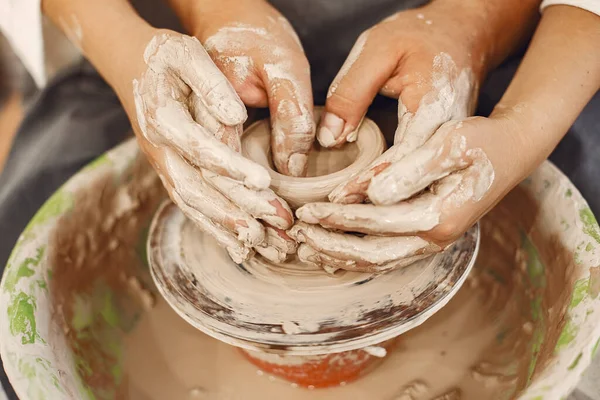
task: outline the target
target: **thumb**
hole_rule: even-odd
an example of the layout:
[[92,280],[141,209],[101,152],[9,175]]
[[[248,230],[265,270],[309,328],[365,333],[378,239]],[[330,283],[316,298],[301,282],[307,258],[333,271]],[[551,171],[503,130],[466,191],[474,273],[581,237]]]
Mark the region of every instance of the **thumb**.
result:
[[325,147],[333,147],[356,139],[355,133],[367,110],[376,95],[384,84],[391,76],[396,66],[395,54],[381,41],[374,40],[368,30],[359,37],[342,67],[330,87],[324,113],[321,119],[317,136],[319,143]]

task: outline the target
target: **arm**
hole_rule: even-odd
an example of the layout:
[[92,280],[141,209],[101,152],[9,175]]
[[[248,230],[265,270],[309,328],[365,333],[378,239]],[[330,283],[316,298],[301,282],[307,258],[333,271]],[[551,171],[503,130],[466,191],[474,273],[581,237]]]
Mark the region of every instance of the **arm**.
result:
[[465,23],[469,30],[482,37],[481,44],[485,46],[479,51],[484,57],[483,66],[486,73],[495,68],[513,53],[523,47],[534,30],[539,18],[538,7],[540,0],[464,0],[435,0],[437,6],[446,8],[448,13],[456,13],[458,9],[465,18]]
[[[408,150],[404,137],[390,149],[396,158],[389,157],[377,172],[370,170],[362,175],[371,178],[365,188],[352,181],[331,194],[337,203],[317,203],[305,205],[296,212],[302,224],[294,229],[302,234],[296,236],[327,256],[320,261],[324,264],[339,265],[345,268],[387,269],[404,265],[411,256],[439,251],[455,240],[529,174],[547,157],[600,86],[600,53],[596,50],[600,39],[600,17],[582,9],[565,6],[554,6],[546,9],[526,55],[508,90],[489,118],[476,117],[445,123],[420,145]],[[328,253],[330,248],[339,248],[339,243],[350,239],[322,228],[334,228],[345,231],[367,233],[370,243],[394,236],[424,240],[413,247],[401,247],[394,250],[403,256],[394,255],[375,265],[368,261],[375,259],[366,244],[354,244],[364,258],[358,260],[350,254]],[[343,204],[343,195],[357,189],[364,190],[373,204]],[[319,243],[326,243],[329,248],[318,248]],[[406,131],[405,137],[415,133]]]
[[519,127],[518,134],[524,149],[537,149],[530,163],[516,179],[519,180],[524,178],[547,157],[565,134],[590,99],[600,88],[600,52],[597,47],[600,42],[600,16],[576,7],[564,6],[553,6],[545,9],[542,19],[529,48],[514,78],[502,99],[493,112],[492,118],[504,118],[514,122]]
[[155,32],[136,12],[127,0],[104,0],[100,2],[96,1],[74,0],[42,0],[42,7],[43,11],[87,57],[99,72],[116,91],[121,99],[129,97],[132,90],[132,80],[123,78],[136,76],[145,69],[142,58],[134,55],[143,54],[143,50]]

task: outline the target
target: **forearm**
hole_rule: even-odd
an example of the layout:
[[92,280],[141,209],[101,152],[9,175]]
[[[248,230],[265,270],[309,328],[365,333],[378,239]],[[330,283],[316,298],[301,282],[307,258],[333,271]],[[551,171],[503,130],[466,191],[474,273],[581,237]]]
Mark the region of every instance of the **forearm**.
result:
[[480,42],[485,44],[485,48],[481,49],[480,55],[486,72],[495,68],[514,52],[526,44],[532,33],[539,18],[539,6],[542,0],[435,0],[435,2],[447,7],[450,12],[461,12],[467,19],[467,23],[472,27],[473,35],[480,35],[484,37]]
[[144,20],[139,17],[127,0],[105,0],[99,1],[77,0],[42,0],[42,7],[44,12],[69,38],[84,54],[109,83],[114,86],[123,72],[135,67],[129,54],[131,47],[137,43],[141,36],[146,35],[151,28]]
[[491,116],[505,118],[509,121],[514,121],[523,150],[531,154],[537,164],[547,157],[565,134],[591,98],[600,89],[600,53],[597,48],[600,41],[600,17],[591,13],[574,7],[564,6],[553,6],[546,10],[529,48],[514,78],[505,94]]

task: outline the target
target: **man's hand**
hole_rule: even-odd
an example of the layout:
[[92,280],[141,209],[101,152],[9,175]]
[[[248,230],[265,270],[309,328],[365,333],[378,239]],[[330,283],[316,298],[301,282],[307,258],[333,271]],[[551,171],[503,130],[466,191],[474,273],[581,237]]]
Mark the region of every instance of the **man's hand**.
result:
[[[301,258],[327,268],[363,271],[383,271],[403,266],[443,249],[455,241],[523,177],[523,170],[528,171],[527,154],[519,143],[515,125],[501,118],[483,118],[475,117],[461,121],[451,121],[441,126],[424,145],[395,162],[370,181],[367,192],[371,204],[312,203],[297,209],[297,216],[301,222],[292,228],[290,235],[302,243],[299,252]],[[343,233],[339,231],[358,233],[362,235]]]
[[[388,18],[361,35],[331,86],[324,116],[318,130],[318,140],[324,146],[333,147],[356,139],[356,130],[377,92],[399,99],[398,115],[399,121],[393,146],[367,168],[330,193],[331,203],[307,204],[296,212],[301,221],[289,233],[302,244],[299,250],[300,257],[331,269],[379,271],[400,267],[446,247],[472,225],[497,200],[490,193],[499,194],[514,181],[514,174],[499,182],[498,168],[502,168],[502,174],[513,166],[498,158],[500,154],[510,160],[511,154],[505,151],[513,141],[512,136],[502,131],[504,125],[499,121],[472,119],[463,123],[447,121],[462,120],[473,113],[479,85],[486,71],[518,44],[496,39],[502,26],[498,19],[508,13],[489,13],[489,3],[477,0],[468,1],[438,0],[420,9],[401,12]],[[532,1],[526,11],[535,7]],[[372,204],[362,204],[366,199]]]

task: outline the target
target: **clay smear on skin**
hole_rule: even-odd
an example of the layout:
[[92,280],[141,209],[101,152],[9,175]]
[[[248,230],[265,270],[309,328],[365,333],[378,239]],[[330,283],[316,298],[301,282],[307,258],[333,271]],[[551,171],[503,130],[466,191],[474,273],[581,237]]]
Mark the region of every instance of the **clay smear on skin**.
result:
[[[227,121],[244,121],[246,110],[236,93],[196,39],[183,36],[158,35],[149,44],[145,54],[148,70],[134,86],[139,125],[145,138],[157,148],[154,149],[163,179],[172,199],[201,229],[217,238],[220,245],[227,249],[234,260],[240,262],[249,256],[253,247],[260,246],[263,254],[278,260],[288,251],[277,242],[271,244],[263,226],[255,219],[260,219],[277,228],[288,229],[291,223],[291,209],[268,188],[270,179],[267,171],[240,155],[241,124],[227,125]],[[217,88],[204,96],[192,91],[191,78],[197,79],[197,91],[202,91],[202,85]],[[227,173],[238,179],[228,179]],[[180,75],[173,75],[173,68]]]
[[[301,176],[306,163],[306,153],[310,147],[310,141],[314,132],[314,123],[311,116],[311,104],[305,103],[312,98],[309,87],[305,87],[298,82],[298,76],[309,75],[306,71],[298,71],[298,67],[292,64],[290,52],[284,38],[278,37],[265,28],[241,24],[222,28],[205,41],[205,46],[223,66],[233,65],[234,80],[243,83],[248,78],[250,70],[261,69],[266,78],[267,91],[273,116],[273,147],[278,150],[276,157],[289,143],[288,136],[301,135],[307,136],[305,141],[297,141],[297,147],[285,149],[289,156],[289,160],[275,160],[276,166],[285,161],[291,176]],[[284,30],[295,42],[298,51],[302,51],[302,47],[297,36],[285,18],[274,18],[269,18],[273,32]],[[259,59],[263,61],[263,65],[256,65],[246,55],[249,49],[259,52]],[[281,98],[290,94],[291,98]]]
[[[149,44],[145,53],[145,59],[149,67],[139,80],[133,82],[138,122],[144,137],[155,146],[165,146],[173,148],[190,161],[200,163],[202,167],[217,171],[224,169],[233,178],[243,181],[245,185],[257,189],[267,188],[270,180],[267,171],[244,158],[225,144],[214,139],[214,133],[208,130],[211,124],[203,128],[193,119],[192,110],[196,107],[206,108],[203,117],[219,115],[220,125],[233,127],[242,123],[247,117],[245,107],[227,80],[217,68],[204,49],[195,38],[183,36],[156,35]],[[196,86],[196,91],[201,91],[205,88],[216,88],[206,93],[191,93],[191,86]],[[197,96],[211,96],[206,99]],[[176,70],[178,75],[174,75],[173,70]]]
[[[372,180],[368,191],[370,199],[376,204],[389,205],[405,200],[426,188],[433,182],[439,193],[431,197],[440,204],[431,208],[439,215],[444,207],[449,212],[453,207],[458,208],[470,201],[476,202],[481,200],[490,188],[494,180],[495,174],[493,166],[484,151],[479,148],[469,148],[465,137],[460,134],[462,122],[451,122],[439,129],[431,141],[402,160],[392,165]],[[448,186],[442,190],[439,190],[442,186]]]
[[310,204],[298,210],[297,215],[303,221],[313,224],[322,223],[325,227],[369,234],[389,235],[409,233],[433,229],[440,223],[442,214],[448,215],[458,208],[470,202],[480,201],[490,188],[494,180],[495,173],[492,164],[481,149],[468,149],[466,138],[459,133],[461,123],[450,123],[438,131],[439,140],[415,151],[373,179],[369,190],[370,198],[374,203],[385,207],[361,204],[344,206],[344,215],[340,217],[340,206],[334,203],[318,204]]
[[330,194],[330,201],[338,203],[360,203],[366,199],[366,192],[372,178],[380,173],[393,163],[401,160],[423,145],[441,125],[450,120],[462,120],[472,113],[474,80],[472,71],[468,69],[458,70],[452,58],[447,53],[441,53],[434,58],[432,68],[433,72],[431,79],[432,90],[423,96],[415,113],[410,112],[399,97],[398,114],[398,124],[394,140],[394,145],[379,158],[372,163],[365,171],[349,179],[348,183],[342,184]]

